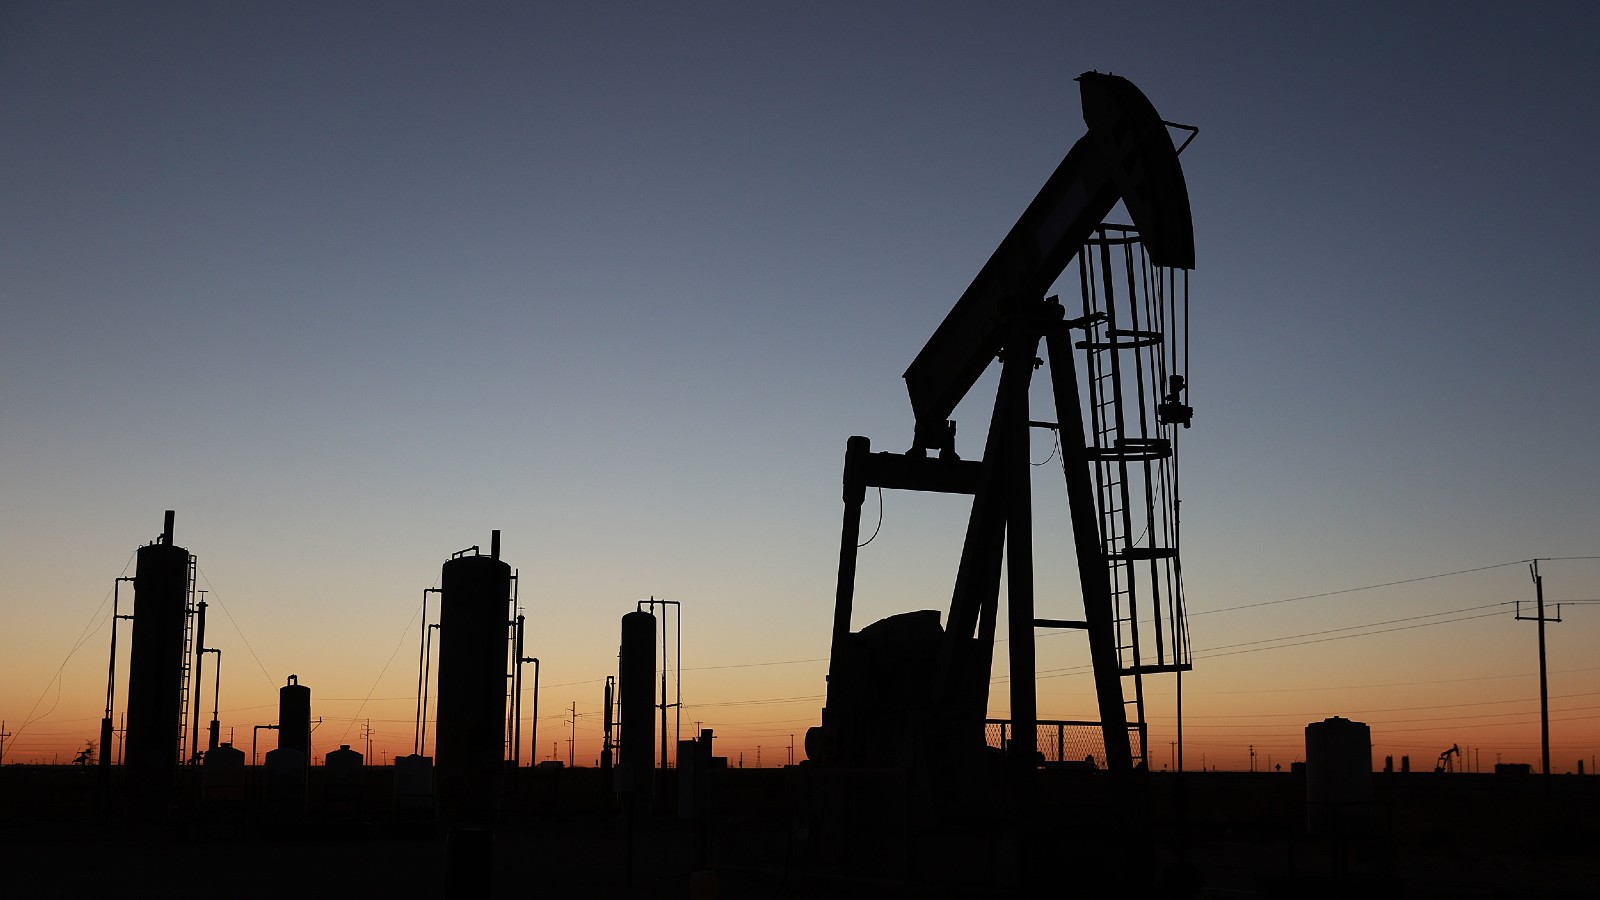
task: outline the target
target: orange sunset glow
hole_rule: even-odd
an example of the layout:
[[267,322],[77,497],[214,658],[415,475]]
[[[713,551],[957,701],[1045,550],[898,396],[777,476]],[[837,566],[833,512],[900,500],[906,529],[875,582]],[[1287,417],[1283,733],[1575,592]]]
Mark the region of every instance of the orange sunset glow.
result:
[[[0,847],[67,852],[65,835],[89,832],[131,890],[160,880],[164,856],[216,839],[201,876],[234,873],[278,832],[318,847],[355,834],[380,868],[417,858],[419,879],[371,889],[471,896],[522,888],[538,853],[571,867],[551,890],[631,897],[802,896],[969,897],[1130,884],[1160,896],[1457,896],[1462,887],[1537,893],[1600,879],[1588,857],[1600,740],[1599,310],[1587,265],[1599,227],[1590,6],[1474,7],[972,4],[509,3],[65,4],[20,0],[0,10],[0,663]],[[368,890],[330,849],[319,891]]]

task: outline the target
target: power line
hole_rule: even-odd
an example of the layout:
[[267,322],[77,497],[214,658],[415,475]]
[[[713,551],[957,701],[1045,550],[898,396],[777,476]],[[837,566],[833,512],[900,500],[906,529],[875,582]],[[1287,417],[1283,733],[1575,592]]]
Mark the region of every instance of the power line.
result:
[[[1459,575],[1479,572],[1525,564],[1531,560],[1520,560],[1513,562],[1503,563],[1422,576],[1381,583],[1274,600],[1208,610],[1188,612],[1190,617],[1249,609],[1376,589]],[[1600,557],[1572,557],[1567,559],[1583,559]]]
[[1504,601],[1499,603],[1487,604],[1440,612],[1331,629],[1212,647],[1200,652],[1228,649],[1323,635],[1432,618],[1508,605],[1512,605],[1512,601]]
[[211,601],[222,607],[225,614],[229,617],[230,621],[239,637],[258,666],[270,686],[276,691],[278,685],[266,668],[232,615],[230,610],[219,599],[212,583],[197,562],[196,569],[200,576],[207,584]]
[[814,658],[761,662],[691,667],[684,667],[683,671],[702,671],[741,668],[774,666],[820,662],[827,662],[828,658]]
[[[116,589],[115,580],[112,589],[107,592],[71,647],[67,652],[51,679],[45,685],[23,722],[12,737],[20,738],[31,724],[47,716],[59,706],[62,689],[62,675],[69,661],[99,629],[98,620],[107,600],[111,598]],[[36,716],[34,715],[53,683],[57,687],[56,696],[50,708]],[[123,577],[137,555],[137,549],[130,556],[118,577]]]
[[367,704],[379,683],[390,666],[409,633],[409,629],[421,613],[419,606],[401,633],[399,638],[384,666],[374,680],[365,698],[363,698],[356,712],[352,717],[345,731],[341,736],[340,743],[342,744]]
[[[1519,703],[1532,703],[1534,698],[1518,698],[1416,706],[1344,710],[1345,715],[1366,715],[1391,712],[1421,712],[1481,706]],[[1290,711],[1267,713],[1223,713],[1186,715],[1184,720],[1223,719],[1265,719],[1304,716],[1304,711]],[[1556,699],[1570,699],[1600,695],[1600,690],[1562,695]],[[1488,716],[1521,715],[1522,711],[1483,714]],[[1168,715],[1157,715],[1149,717],[1155,720],[1176,718]],[[1575,711],[1589,709],[1590,707],[1568,708],[1560,711]]]
[[792,703],[811,702],[825,700],[825,695],[811,695],[791,697],[718,701],[684,704],[689,709],[705,709]]
[[1354,634],[1340,635],[1265,647],[1255,647],[1231,651],[1226,653],[1207,653],[1196,655],[1195,659],[1209,659],[1267,650],[1276,650],[1347,639],[1370,636],[1439,625],[1451,624],[1496,616],[1502,614],[1496,611],[1434,622],[1426,622]]
[[[1444,684],[1472,681],[1497,680],[1530,677],[1537,673],[1521,672],[1507,674],[1484,676],[1467,676],[1445,679],[1348,685],[1308,686],[1281,688],[1200,691],[1186,691],[1192,695],[1209,695],[1254,694],[1338,690],[1355,690],[1390,687],[1405,687]],[[1600,666],[1590,666],[1553,670],[1559,674],[1600,670]]]
[[[1509,605],[1510,601],[1502,602],[1386,621],[1376,622],[1302,634],[1287,635],[1239,644],[1225,645],[1196,652],[1194,659],[1205,659],[1282,649],[1332,641],[1371,636],[1405,630],[1468,621],[1500,615],[1498,611],[1435,621],[1360,632],[1355,634],[1337,634],[1332,637],[1318,637],[1312,640],[1294,640],[1303,637],[1312,637],[1343,631],[1374,628],[1379,626]],[[1081,665],[1040,671],[1037,677],[1064,677],[1089,671],[1093,666]],[[1010,680],[1008,676],[996,676],[990,683],[1002,683]],[[1230,650],[1225,653],[1211,652],[1216,650]],[[1271,644],[1271,646],[1253,646],[1259,644]],[[1294,641],[1291,643],[1277,643],[1283,641]]]

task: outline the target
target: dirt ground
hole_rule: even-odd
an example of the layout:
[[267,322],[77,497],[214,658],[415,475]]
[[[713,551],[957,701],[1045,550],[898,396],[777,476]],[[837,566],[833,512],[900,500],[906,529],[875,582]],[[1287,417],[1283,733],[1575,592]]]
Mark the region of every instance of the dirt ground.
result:
[[168,808],[141,815],[101,802],[94,769],[6,765],[0,772],[0,863],[10,885],[57,885],[34,894],[84,895],[105,890],[136,897],[191,891],[239,896],[460,896],[728,898],[1018,896],[1044,890],[1065,896],[1504,898],[1600,897],[1600,778],[1458,774],[1374,774],[1374,799],[1339,836],[1311,834],[1302,780],[1290,774],[1208,773],[1152,776],[1121,795],[1101,773],[1040,773],[1021,821],[1017,803],[977,801],[952,818],[914,807],[891,777],[870,777],[871,789],[832,793],[804,768],[717,771],[710,784],[709,819],[684,820],[668,783],[647,812],[623,815],[603,773],[592,770],[524,770],[509,788],[493,828],[442,827],[425,814],[396,813],[389,769],[368,769],[359,796],[332,803],[314,768],[303,807],[268,809],[258,795],[201,803],[180,783]]

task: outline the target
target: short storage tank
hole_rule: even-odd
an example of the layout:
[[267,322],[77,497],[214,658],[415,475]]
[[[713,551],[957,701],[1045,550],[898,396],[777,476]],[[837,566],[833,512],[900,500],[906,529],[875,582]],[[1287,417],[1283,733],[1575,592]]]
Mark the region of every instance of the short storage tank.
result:
[[215,748],[206,752],[203,758],[202,775],[203,796],[207,802],[219,803],[243,801],[247,794],[247,778],[245,766],[245,753],[225,741]]
[[364,789],[364,758],[362,753],[354,750],[347,744],[342,744],[339,748],[326,754],[322,771],[324,803],[330,813],[341,818],[353,817],[361,812]]
[[1371,734],[1367,724],[1336,716],[1306,726],[1306,797],[1309,829],[1312,834],[1330,836],[1363,832],[1371,820],[1371,805],[1373,800]]

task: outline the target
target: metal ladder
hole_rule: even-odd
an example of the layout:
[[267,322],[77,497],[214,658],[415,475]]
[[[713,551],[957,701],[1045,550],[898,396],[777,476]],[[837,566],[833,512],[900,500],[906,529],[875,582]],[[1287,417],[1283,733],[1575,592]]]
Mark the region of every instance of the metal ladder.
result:
[[1186,383],[1186,345],[1187,291],[1150,266],[1136,231],[1126,226],[1101,226],[1079,256],[1086,338],[1075,346],[1086,351],[1090,447],[1100,518],[1102,551],[1109,575],[1118,672],[1133,682],[1129,731],[1138,730],[1134,762],[1149,762],[1143,675],[1189,671],[1191,664],[1178,549],[1175,450],[1178,424],[1187,425],[1189,411],[1177,397]]
[[[1134,272],[1133,255],[1139,236],[1130,230],[1101,228],[1083,252],[1083,301],[1089,336],[1077,346],[1086,350],[1092,459],[1100,518],[1102,553],[1109,570],[1115,643],[1119,674],[1132,680],[1132,698],[1123,700],[1129,711],[1130,731],[1137,734],[1133,763],[1148,763],[1148,726],[1143,688],[1144,674],[1175,670],[1179,662],[1176,628],[1171,641],[1164,640],[1161,606],[1162,568],[1176,558],[1176,549],[1157,546],[1161,532],[1156,513],[1155,465],[1172,457],[1172,443],[1151,418],[1160,388],[1155,362],[1165,337],[1153,321],[1140,322],[1141,285]],[[1147,661],[1139,627],[1140,600],[1146,599],[1153,615],[1155,654]],[[1120,306],[1111,248],[1120,246],[1125,279]],[[1148,579],[1141,597],[1139,573],[1141,563],[1148,563]],[[1143,299],[1149,302],[1149,282],[1145,282]],[[1120,237],[1109,236],[1108,229],[1122,232]]]
[[187,586],[185,601],[182,662],[180,669],[179,705],[180,711],[177,739],[179,763],[185,762],[189,720],[189,697],[191,676],[196,587],[197,561],[195,556],[190,554],[187,561]]
[[1119,673],[1132,678],[1131,697],[1124,691],[1124,705],[1131,732],[1136,729],[1139,738],[1131,748],[1133,765],[1145,763],[1146,724],[1140,656],[1134,553],[1129,534],[1131,523],[1127,461],[1122,438],[1123,413],[1120,409],[1122,390],[1116,331],[1108,324],[1097,325],[1084,345],[1088,352],[1091,449],[1101,533],[1102,556],[1108,567],[1115,644]]

